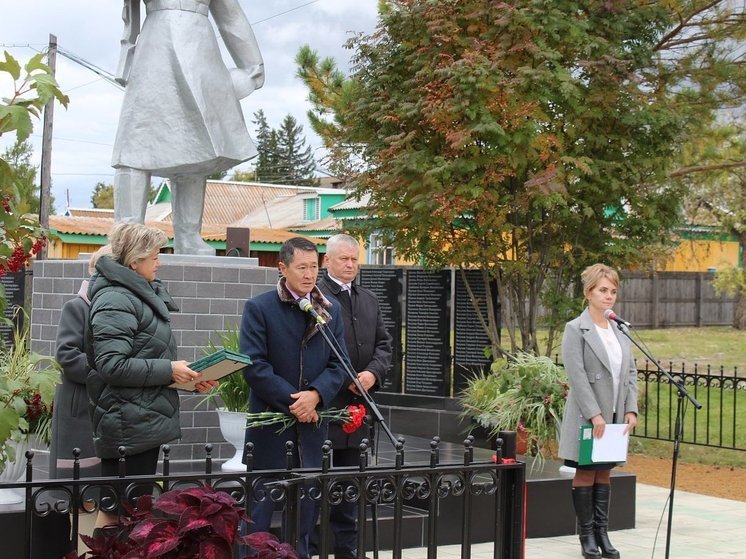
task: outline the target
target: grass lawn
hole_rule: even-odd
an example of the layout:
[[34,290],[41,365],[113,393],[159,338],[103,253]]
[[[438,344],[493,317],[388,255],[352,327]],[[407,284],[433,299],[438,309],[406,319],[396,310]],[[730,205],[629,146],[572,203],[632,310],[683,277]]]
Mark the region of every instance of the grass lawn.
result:
[[[706,373],[708,364],[714,374],[723,366],[725,374],[732,374],[737,367],[739,376],[746,377],[746,331],[738,330],[728,327],[687,327],[685,328],[647,329],[633,330],[635,341],[644,341],[643,347],[647,346],[651,354],[668,370],[669,363],[673,363],[674,370],[681,370],[681,363],[685,364],[687,372],[693,371],[696,363],[699,372]],[[632,348],[641,368],[643,367],[645,358],[637,349]],[[561,353],[561,331],[551,357]],[[546,331],[540,331],[538,335],[542,349],[546,346]],[[509,337],[504,329],[502,340],[508,344]]]
[[[696,328],[685,328],[638,330],[639,337],[644,340],[653,356],[664,365],[673,362],[675,368],[682,363],[686,364],[687,371],[692,371],[696,363],[700,372],[704,373],[708,364],[714,373],[722,366],[726,374],[731,374],[736,366],[739,376],[746,376],[746,331],[725,327],[708,327]],[[635,349],[636,356],[640,359],[641,354]]]
[[[729,447],[740,450],[742,454],[746,447],[746,392],[743,388],[733,391],[733,382],[724,382],[722,388],[718,381],[709,386],[687,384],[686,388],[692,396],[702,404],[702,408],[698,410],[685,400],[682,442],[697,443],[701,445]],[[654,381],[646,383],[638,381],[638,424],[635,433],[641,437],[672,438],[676,413],[677,401],[676,391],[668,385],[658,383]]]

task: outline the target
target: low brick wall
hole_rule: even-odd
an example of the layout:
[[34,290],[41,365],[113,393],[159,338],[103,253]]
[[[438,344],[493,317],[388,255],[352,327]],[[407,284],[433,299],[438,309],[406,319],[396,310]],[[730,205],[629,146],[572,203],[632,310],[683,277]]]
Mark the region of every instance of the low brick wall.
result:
[[[179,348],[178,357],[190,361],[199,358],[213,333],[222,331],[231,326],[239,326],[244,304],[247,299],[274,288],[278,277],[278,271],[274,268],[259,267],[253,258],[197,257],[162,255],[162,263],[158,275],[180,308],[180,312],[172,314],[172,329]],[[77,293],[82,280],[88,277],[87,260],[50,260],[34,262],[31,326],[32,350],[47,355],[54,355],[58,322],[63,304]],[[182,439],[171,444],[171,459],[180,461],[203,460],[205,455],[204,444],[213,443],[213,459],[228,459],[235,451],[221,436],[213,404],[202,403],[204,396],[181,394]]]

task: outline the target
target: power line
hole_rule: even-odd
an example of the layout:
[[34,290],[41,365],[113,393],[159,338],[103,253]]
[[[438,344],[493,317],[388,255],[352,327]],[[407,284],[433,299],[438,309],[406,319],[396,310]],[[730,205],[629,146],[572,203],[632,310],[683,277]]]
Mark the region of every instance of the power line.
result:
[[[52,139],[56,140],[73,142],[97,145],[108,147],[112,147],[114,145],[111,143],[98,142],[90,140],[82,140],[78,139],[66,138],[55,136]],[[39,138],[42,136],[38,134],[31,134],[31,137],[35,137]]]
[[302,8],[316,3],[321,0],[314,0],[287,10],[273,15],[263,19],[255,22],[251,22],[252,26],[257,24],[262,23],[280,16],[284,15]]
[[91,173],[73,173],[53,172],[52,175],[55,176],[110,176],[114,176],[114,172]]
[[105,80],[119,89],[124,91],[124,87],[116,81],[114,75],[77,55],[64,49],[58,47],[58,53],[72,61],[90,70],[98,75]]

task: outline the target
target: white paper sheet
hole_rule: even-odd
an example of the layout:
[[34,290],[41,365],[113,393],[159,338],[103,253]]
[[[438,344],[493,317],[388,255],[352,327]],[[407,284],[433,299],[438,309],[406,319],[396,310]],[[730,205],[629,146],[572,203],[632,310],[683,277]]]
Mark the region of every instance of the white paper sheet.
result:
[[626,461],[627,457],[629,437],[629,433],[625,434],[624,432],[628,424],[607,424],[602,438],[593,440],[592,457],[592,462],[622,462]]

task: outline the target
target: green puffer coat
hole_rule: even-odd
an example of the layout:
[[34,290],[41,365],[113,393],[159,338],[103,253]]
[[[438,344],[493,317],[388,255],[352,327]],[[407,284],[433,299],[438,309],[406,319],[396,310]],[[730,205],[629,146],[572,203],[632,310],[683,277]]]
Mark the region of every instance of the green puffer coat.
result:
[[124,446],[128,455],[137,454],[160,446],[181,436],[179,421],[179,399],[177,391],[167,386],[172,383],[171,361],[176,360],[176,344],[171,331],[169,310],[178,310],[169,294],[157,281],[151,283],[134,271],[105,256],[98,261],[96,274],[91,278],[88,294],[91,301],[87,352],[93,369],[87,379],[87,385],[96,453],[101,458],[118,458],[118,447]]

